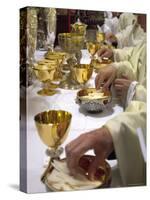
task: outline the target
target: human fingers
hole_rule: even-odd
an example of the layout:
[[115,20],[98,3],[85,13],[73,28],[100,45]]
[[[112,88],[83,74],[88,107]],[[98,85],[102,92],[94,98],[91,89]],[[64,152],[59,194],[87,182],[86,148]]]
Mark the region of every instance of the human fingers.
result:
[[122,85],[124,83],[125,79],[121,78],[117,78],[116,80],[115,78],[114,84],[117,85],[117,84]]
[[121,91],[123,88],[121,84],[115,84],[115,88],[117,91]]
[[106,82],[104,82],[103,88],[104,90],[108,90],[113,82],[113,78],[114,80],[113,76],[110,76]]
[[94,181],[95,180],[95,176],[96,172],[99,167],[99,166],[103,166],[104,161],[104,157],[103,154],[99,154],[101,155],[95,157],[94,161],[90,164],[88,171],[88,178],[92,181]]
[[99,89],[102,85],[104,82],[104,75],[100,72],[96,77],[95,81],[95,85],[96,89]]
[[79,160],[84,153],[88,150],[92,148],[91,144],[91,140],[90,138],[89,140],[87,135],[85,139],[84,137],[84,141],[83,139],[82,142],[79,142],[78,145],[74,145],[74,147],[72,148],[67,148],[71,146],[67,146],[66,148],[66,158],[68,167],[72,175],[75,175],[79,169]]
[[129,80],[128,76],[124,74],[123,73],[121,77],[124,79],[125,79]]
[[97,54],[100,58],[107,50],[106,48],[102,48],[98,50]]

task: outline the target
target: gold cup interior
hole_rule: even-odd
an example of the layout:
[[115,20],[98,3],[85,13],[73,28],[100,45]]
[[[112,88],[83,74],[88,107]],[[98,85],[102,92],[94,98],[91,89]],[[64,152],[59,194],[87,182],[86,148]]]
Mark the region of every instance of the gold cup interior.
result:
[[48,111],[47,111],[37,114],[34,118],[37,130],[40,137],[44,144],[45,144],[49,147],[54,148],[56,148],[63,143],[66,138],[67,137],[71,121],[72,115],[72,114],[66,111],[60,110],[50,110]]
[[85,83],[90,79],[92,75],[93,69],[90,64],[78,64],[74,66],[71,70],[71,72],[73,80],[80,84],[84,84]]

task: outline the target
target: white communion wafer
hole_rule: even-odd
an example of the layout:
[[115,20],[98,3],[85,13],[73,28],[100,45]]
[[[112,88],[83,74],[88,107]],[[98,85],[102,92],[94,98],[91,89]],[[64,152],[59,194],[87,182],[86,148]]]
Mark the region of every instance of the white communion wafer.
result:
[[102,182],[100,181],[91,181],[87,179],[84,175],[78,174],[74,177],[70,175],[69,170],[65,161],[57,161],[55,160],[52,164],[54,168],[51,173],[47,175],[47,185],[51,188],[55,188],[55,190],[62,191],[62,190],[66,191],[71,190],[81,190],[90,189],[98,187],[102,185]]
[[92,92],[94,93],[89,93],[89,94],[85,96],[83,96],[79,97],[83,99],[83,100],[88,99],[88,100],[97,99],[105,98],[108,96],[105,96],[103,92]]

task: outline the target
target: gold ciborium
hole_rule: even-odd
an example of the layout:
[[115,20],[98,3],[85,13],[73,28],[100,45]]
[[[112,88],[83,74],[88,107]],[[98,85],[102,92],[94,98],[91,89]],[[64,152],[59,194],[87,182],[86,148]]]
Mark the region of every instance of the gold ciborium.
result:
[[51,168],[51,161],[54,159],[59,159],[60,154],[61,154],[63,149],[61,148],[58,149],[58,148],[65,140],[68,134],[72,116],[72,114],[66,111],[60,110],[50,110],[37,114],[34,118],[34,119],[38,133],[41,139],[46,146],[48,146],[48,150],[50,158],[49,163],[41,178],[41,181],[44,182],[47,174]]
[[71,79],[73,83],[75,89],[82,88],[84,88],[86,83],[87,83],[87,81],[91,78],[93,70],[93,67],[89,64],[76,64],[71,70]]
[[71,29],[72,27],[71,32],[73,33],[77,33],[85,36],[86,35],[86,31],[87,25],[81,22],[80,21],[79,19],[76,23],[72,24],[71,25]]
[[88,51],[91,55],[91,59],[95,59],[95,55],[96,53],[100,48],[100,43],[96,42],[94,42],[88,41],[87,43],[86,41],[86,46]]
[[79,63],[80,63],[81,55],[81,49],[83,48],[84,44],[84,36],[80,34],[74,33],[59,33],[58,36],[58,42],[61,48],[66,52],[70,54],[70,58],[72,58],[72,60],[76,59],[76,62]]
[[61,78],[61,74],[59,66],[59,61],[57,60],[51,60],[43,59],[34,65],[33,69],[38,80],[44,83],[44,88],[42,90],[38,91],[38,94],[44,96],[49,96],[53,95],[58,92],[55,90],[54,89],[58,87],[58,84],[55,84],[55,81],[57,81]]
[[60,85],[61,88],[70,89],[74,89],[74,88],[71,82],[71,77],[70,72],[72,67],[76,64],[80,64],[80,61],[82,56],[81,49],[83,48],[84,44],[84,36],[80,34],[74,33],[59,33],[58,36],[58,41],[60,46],[64,51],[68,53],[68,56],[67,63],[69,67],[65,75],[65,81],[64,79]]

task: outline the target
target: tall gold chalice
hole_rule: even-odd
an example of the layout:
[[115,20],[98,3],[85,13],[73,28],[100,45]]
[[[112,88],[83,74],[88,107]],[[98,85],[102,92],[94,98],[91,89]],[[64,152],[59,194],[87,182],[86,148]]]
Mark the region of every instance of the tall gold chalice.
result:
[[44,88],[39,91],[38,92],[39,95],[48,96],[54,95],[54,94],[58,92],[54,89],[58,87],[58,84],[55,83],[55,81],[59,81],[58,80],[61,76],[61,74],[59,66],[59,61],[57,59],[51,60],[44,59],[40,61],[34,65],[33,69],[38,80],[42,82],[44,84]]
[[35,124],[39,135],[41,139],[46,146],[48,146],[48,149],[50,157],[49,163],[41,178],[41,181],[44,182],[47,174],[51,168],[51,161],[54,159],[59,159],[59,157],[62,152],[62,146],[60,149],[59,147],[65,140],[68,134],[70,126],[72,115],[72,114],[66,111],[60,110],[50,110],[37,114],[34,118]]
[[77,64],[78,63],[80,63],[81,55],[81,49],[82,49],[84,45],[84,41],[85,37],[81,34],[73,33],[59,33],[58,36],[58,42],[60,46],[65,52],[69,53],[70,57],[70,60],[72,57],[72,61],[74,59],[76,59]]
[[86,34],[86,32],[87,24],[82,23],[79,18],[78,21],[76,23],[72,24],[71,25],[71,32],[73,33],[77,33],[85,36]]
[[59,45],[64,51],[68,53],[68,57],[67,62],[68,69],[65,75],[65,79],[60,83],[60,87],[62,88],[69,89],[74,89],[73,84],[69,81],[71,81],[71,76],[70,71],[71,73],[71,69],[76,63],[80,64],[80,61],[82,56],[81,49],[83,49],[84,45],[84,41],[85,39],[84,35],[79,34],[75,33],[59,33],[58,35],[58,39]]

